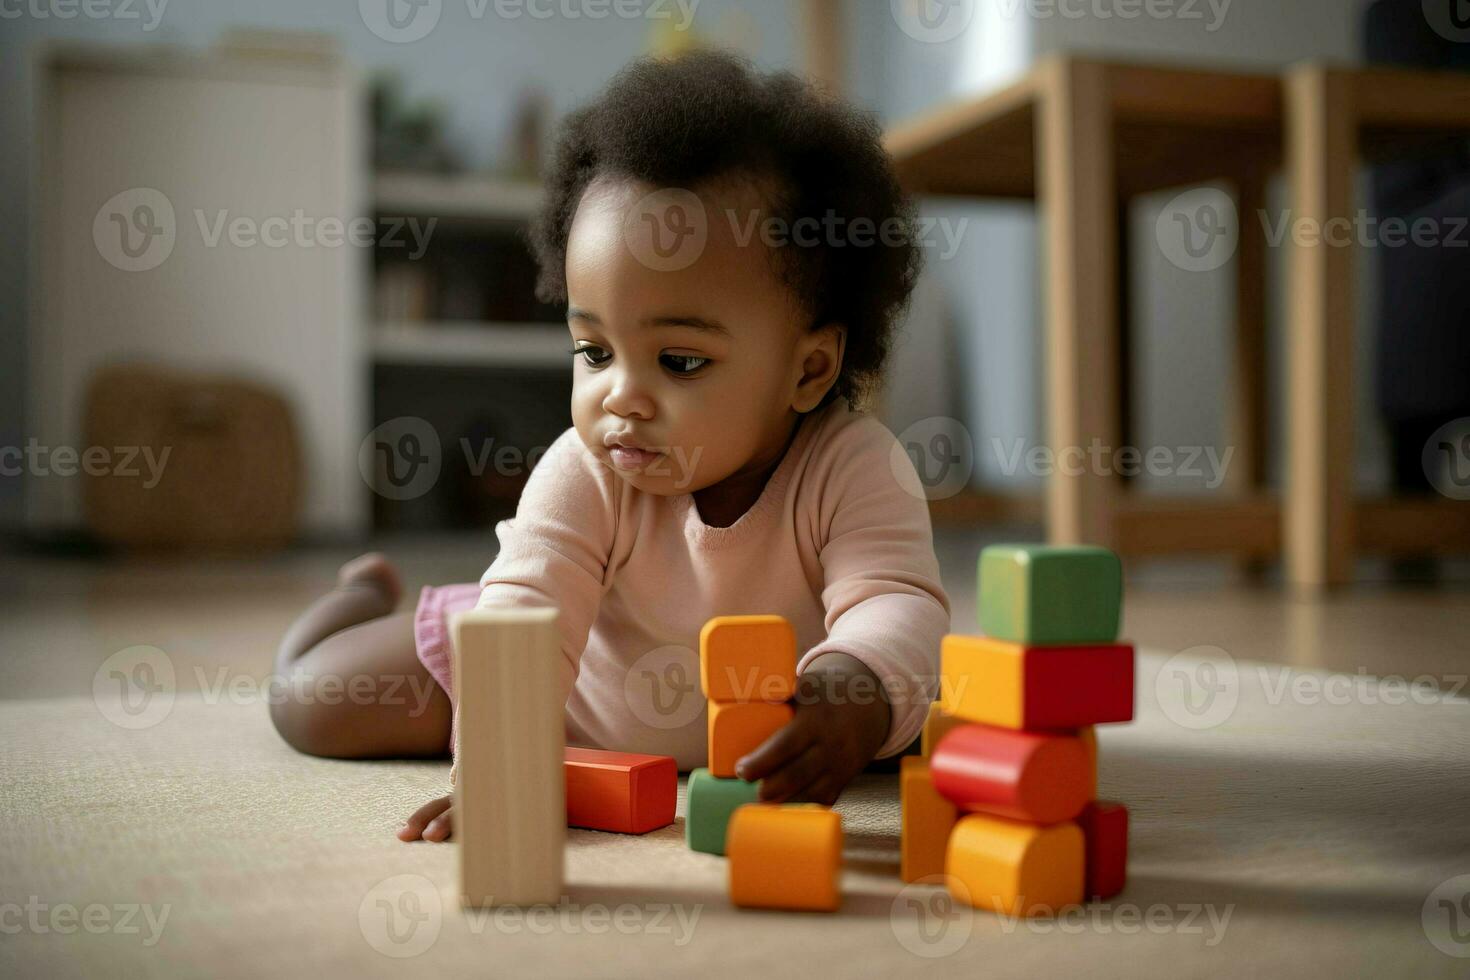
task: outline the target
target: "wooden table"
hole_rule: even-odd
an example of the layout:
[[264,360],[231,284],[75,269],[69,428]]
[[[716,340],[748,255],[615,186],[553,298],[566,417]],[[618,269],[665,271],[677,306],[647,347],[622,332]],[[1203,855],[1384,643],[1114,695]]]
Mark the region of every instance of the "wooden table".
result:
[[[1044,241],[1047,438],[1050,447],[1127,446],[1132,428],[1127,343],[1126,204],[1136,194],[1217,180],[1233,186],[1239,215],[1254,215],[1265,207],[1265,182],[1283,160],[1283,130],[1290,134],[1292,191],[1299,215],[1322,216],[1348,212],[1355,127],[1363,126],[1376,143],[1402,142],[1408,131],[1470,121],[1470,82],[1458,76],[1300,68],[1286,76],[1121,63],[1056,56],[995,93],[950,103],[891,129],[884,140],[904,184],[921,195],[1037,199]],[[1352,501],[1351,249],[1300,249],[1292,264],[1286,506],[1265,490],[1265,233],[1259,221],[1242,220],[1235,259],[1237,283],[1226,442],[1236,448],[1227,493],[1165,498],[1145,496],[1110,471],[1052,476],[1047,484],[1045,515],[1051,541],[1102,543],[1129,555],[1219,551],[1257,560],[1285,552],[1288,577],[1301,585],[1321,585],[1346,580],[1355,543],[1368,550],[1445,549],[1470,545],[1470,508],[1448,502]],[[1391,119],[1405,132],[1382,134]]]

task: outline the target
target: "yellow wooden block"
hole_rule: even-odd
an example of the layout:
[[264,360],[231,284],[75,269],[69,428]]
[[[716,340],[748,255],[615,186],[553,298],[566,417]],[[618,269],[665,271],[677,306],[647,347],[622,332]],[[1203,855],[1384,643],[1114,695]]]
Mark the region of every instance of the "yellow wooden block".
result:
[[927,759],[908,756],[901,759],[900,782],[901,804],[901,879],[910,882],[943,872],[949,835],[958,815],[956,806],[936,792],[930,777]]
[[743,756],[757,747],[793,718],[793,710],[789,703],[752,702],[746,703],[711,701],[708,706],[708,767],[712,775],[719,778],[736,778],[735,763]]
[[951,728],[967,723],[965,719],[958,718],[944,713],[940,701],[930,703],[928,715],[921,734],[921,754],[924,759],[930,757],[933,748],[938,742]]
[[1071,822],[1042,826],[981,814],[966,814],[957,821],[950,835],[945,868],[953,898],[976,907],[1011,915],[1051,914],[1067,905],[1080,903],[1083,897],[1085,861],[1084,837],[1080,827]]
[[816,804],[789,805],[753,803],[737,807],[728,825],[726,843],[729,868],[729,891],[731,903],[740,907],[820,911],[834,911],[840,906],[840,877],[843,842],[841,819],[837,812]]
[[739,702],[769,701],[774,702],[789,700],[795,693],[796,638],[790,623],[779,615],[716,616],[705,623],[700,636],[700,680],[703,694],[712,701]]

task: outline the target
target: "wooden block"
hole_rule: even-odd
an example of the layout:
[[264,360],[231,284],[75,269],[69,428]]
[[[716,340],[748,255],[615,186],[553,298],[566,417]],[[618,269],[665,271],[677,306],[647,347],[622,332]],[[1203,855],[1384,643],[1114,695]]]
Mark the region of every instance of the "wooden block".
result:
[[778,615],[717,616],[706,623],[700,634],[700,659],[701,687],[708,700],[724,702],[786,701],[795,694],[796,639],[790,623]]
[[760,745],[772,734],[790,721],[793,715],[793,708],[787,703],[753,702],[743,703],[711,701],[708,707],[708,768],[715,777],[732,778],[736,776],[735,765],[740,758]]
[[944,735],[955,726],[967,723],[966,719],[947,714],[943,711],[941,702],[935,701],[930,704],[927,717],[921,735],[921,754],[924,759],[931,756],[933,748]]
[[454,615],[451,625],[458,724],[457,780],[455,786],[455,836],[459,843],[462,901],[471,906],[555,904],[562,894],[566,814],[564,763],[564,708],[558,671],[561,656],[555,609],[543,608],[472,609]]
[[569,826],[622,833],[642,834],[674,823],[677,797],[677,764],[673,757],[608,751],[579,747],[566,747],[564,759],[567,822]]
[[727,836],[730,896],[732,904],[742,907],[797,910],[834,911],[840,906],[840,879],[843,836],[840,816],[829,808],[814,804],[789,805],[754,803],[738,807],[730,820]]
[[1076,730],[1075,735],[1082,743],[1087,753],[1089,762],[1089,798],[1093,799],[1097,798],[1098,776],[1098,748],[1095,727],[1087,726]]
[[1085,850],[1085,877],[1084,894],[1090,898],[1104,899],[1120,893],[1125,887],[1128,844],[1128,811],[1122,804],[1105,801],[1090,802],[1076,821],[1084,834]]
[[1047,914],[1082,901],[1084,890],[1084,841],[1082,832],[1075,823],[1067,822],[1044,826],[984,814],[962,815],[951,832],[946,857],[946,874],[950,876],[950,895],[975,907],[1013,915]]
[[713,776],[707,768],[697,768],[689,773],[685,824],[687,844],[691,850],[718,855],[725,855],[728,824],[733,813],[741,805],[758,802],[760,782],[748,782],[738,779],[724,779]]
[[1057,647],[1035,647],[989,638],[950,634],[943,639],[941,647],[941,700],[943,712],[974,722],[1021,730],[1072,729],[1099,723],[1128,721],[1133,718],[1134,692],[1134,648],[1127,644]]
[[953,729],[936,748],[929,764],[935,790],[963,810],[984,812],[1018,820],[1049,824],[1076,818],[1091,797],[1091,769],[1086,749],[1077,736],[1024,732],[979,725],[966,725]]
[[949,834],[958,817],[957,807],[934,790],[928,761],[920,757],[908,756],[901,759],[900,780],[901,814],[901,879],[910,883],[926,876],[943,873]]
[[992,545],[983,549],[979,560],[979,611],[981,630],[991,637],[1034,646],[1112,643],[1118,635],[1122,598],[1122,573],[1118,557],[1106,548],[1089,546],[1036,545]]

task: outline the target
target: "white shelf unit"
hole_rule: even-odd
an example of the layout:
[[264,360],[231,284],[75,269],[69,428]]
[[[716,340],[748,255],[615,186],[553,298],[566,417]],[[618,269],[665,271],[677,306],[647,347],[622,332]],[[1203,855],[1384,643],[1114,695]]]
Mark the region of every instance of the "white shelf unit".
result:
[[371,349],[375,360],[380,364],[512,367],[571,370],[570,335],[561,325],[544,323],[441,322],[427,321],[406,323],[379,323],[373,334]]
[[542,200],[542,187],[536,183],[504,179],[488,175],[441,175],[412,173],[380,172],[373,181],[374,200],[379,214],[492,221],[529,221]]
[[[420,322],[378,322],[371,332],[370,351],[375,363],[387,365],[426,365],[553,369],[571,369],[568,336],[563,325],[543,322],[445,321],[427,320]],[[381,216],[494,223],[528,223],[541,203],[543,192],[540,184],[488,175],[445,175],[380,171],[373,179],[374,210]]]

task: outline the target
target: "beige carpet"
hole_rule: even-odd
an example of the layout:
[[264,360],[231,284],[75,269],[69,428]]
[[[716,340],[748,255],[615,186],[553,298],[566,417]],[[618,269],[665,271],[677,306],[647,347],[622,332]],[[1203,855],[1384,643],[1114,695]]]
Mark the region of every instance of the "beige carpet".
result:
[[[902,886],[896,876],[898,813],[894,778],[866,775],[840,802],[848,840],[844,908],[836,915],[743,912],[726,903],[722,859],[685,850],[680,823],[641,838],[583,832],[569,834],[567,903],[549,913],[464,913],[454,904],[455,846],[398,843],[392,833],[409,811],[446,787],[447,764],[332,762],[299,756],[277,740],[261,703],[180,693],[166,719],[129,731],[105,719],[91,698],[0,702],[0,976],[175,976],[671,976],[778,975],[895,977],[919,970],[966,977],[1128,976],[1466,976],[1470,963],[1435,946],[1470,955],[1470,921],[1449,918],[1464,890],[1437,885],[1470,871],[1470,711],[1464,700],[1384,705],[1373,687],[1309,690],[1321,675],[1291,674],[1241,663],[1237,683],[1172,662],[1159,685],[1161,656],[1140,661],[1137,723],[1101,732],[1103,794],[1130,803],[1134,817],[1131,884],[1123,896],[1053,923],[1028,924],[951,908],[935,888]],[[1222,692],[1209,709],[1186,710],[1180,676],[1197,676]]]

